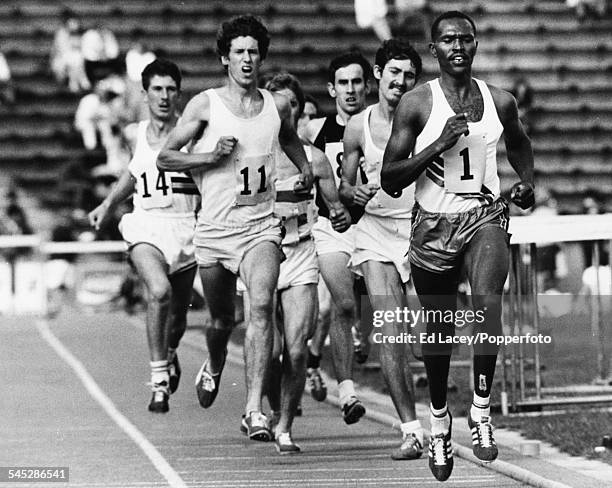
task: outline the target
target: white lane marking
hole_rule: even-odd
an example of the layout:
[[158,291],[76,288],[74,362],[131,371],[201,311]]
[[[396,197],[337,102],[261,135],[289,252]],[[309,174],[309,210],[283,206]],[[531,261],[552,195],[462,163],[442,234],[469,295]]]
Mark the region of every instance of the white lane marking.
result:
[[112,419],[135,443],[144,453],[159,472],[168,482],[171,488],[187,488],[186,484],[180,476],[170,465],[149,440],[119,411],[110,398],[106,395],[83,365],[63,344],[51,331],[46,321],[38,320],[35,325],[42,337],[72,369],[89,393]]

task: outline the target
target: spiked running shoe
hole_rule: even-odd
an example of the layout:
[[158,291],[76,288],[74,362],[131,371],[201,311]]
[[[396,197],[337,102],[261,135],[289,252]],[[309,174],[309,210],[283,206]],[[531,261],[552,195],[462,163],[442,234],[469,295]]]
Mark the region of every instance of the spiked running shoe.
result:
[[169,374],[170,378],[169,383],[169,391],[171,395],[177,390],[180,380],[182,370],[181,369],[177,354],[175,352],[173,360],[169,363]]
[[152,384],[152,397],[150,402],[148,406],[148,411],[155,413],[165,413],[169,411],[168,399],[169,397],[168,384],[165,380],[164,382]]
[[204,408],[209,408],[215,400],[219,390],[221,375],[225,363],[225,359],[227,355],[227,350],[225,350],[223,365],[218,373],[213,374],[207,370],[208,366],[208,360],[206,360],[200,369],[196,377],[196,391],[200,405]]
[[438,481],[446,481],[450,476],[452,472],[454,463],[453,458],[453,453],[451,441],[452,423],[452,417],[449,411],[450,422],[449,431],[445,434],[438,434],[430,437],[429,446],[429,466],[432,473]]
[[[272,412],[269,422],[269,429],[274,437],[275,426],[279,423],[281,414],[280,412]],[[241,419],[240,430],[244,435],[248,435],[248,425],[246,421],[246,414],[243,414]]]
[[468,417],[468,424],[471,430],[472,437],[473,451],[474,455],[480,460],[484,462],[492,462],[498,457],[498,450],[493,435],[493,429],[488,416],[482,416],[480,422],[474,422],[469,414]]
[[272,433],[270,430],[267,418],[260,412],[252,412],[244,418],[244,424],[246,425],[248,437],[252,440],[267,442],[271,441],[273,437]]
[[318,368],[307,368],[307,382],[310,388],[310,392],[312,397],[316,400],[320,402],[325,401],[327,394],[327,389],[325,384],[321,376],[320,369]]
[[342,412],[343,418],[346,424],[349,425],[353,424],[359,421],[362,416],[367,412],[365,408],[359,399],[355,397],[351,397],[347,403],[342,406]]
[[287,432],[283,432],[278,434],[275,439],[275,446],[280,455],[294,454],[299,453],[301,450],[300,446],[293,441],[291,437],[291,434]]
[[402,444],[392,453],[391,458],[394,460],[410,460],[417,459],[421,457],[423,452],[423,445],[413,433],[408,435],[404,436]]

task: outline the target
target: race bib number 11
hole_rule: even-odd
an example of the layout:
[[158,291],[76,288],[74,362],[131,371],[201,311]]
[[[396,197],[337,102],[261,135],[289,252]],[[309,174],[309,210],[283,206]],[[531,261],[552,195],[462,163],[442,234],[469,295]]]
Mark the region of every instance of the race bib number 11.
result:
[[270,177],[270,173],[272,166],[271,155],[267,154],[265,155],[244,157],[240,159],[235,160],[236,176],[236,206],[245,206],[256,205],[273,198]]
[[486,164],[486,134],[471,134],[467,136],[462,136],[454,146],[443,153],[441,156],[444,162],[444,185],[447,192],[458,194],[472,194],[481,192],[482,184],[484,179]]

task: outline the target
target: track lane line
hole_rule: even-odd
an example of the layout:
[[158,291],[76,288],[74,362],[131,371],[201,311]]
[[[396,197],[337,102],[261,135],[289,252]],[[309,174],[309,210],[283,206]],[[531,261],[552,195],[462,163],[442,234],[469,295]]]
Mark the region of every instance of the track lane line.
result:
[[119,410],[112,401],[97,384],[95,380],[89,373],[85,367],[53,333],[46,320],[36,320],[36,327],[41,336],[52,348],[64,362],[68,364],[89,393],[108,415],[132,440],[143,452],[157,470],[167,481],[171,488],[187,488],[187,484],[183,480],[156,448]]

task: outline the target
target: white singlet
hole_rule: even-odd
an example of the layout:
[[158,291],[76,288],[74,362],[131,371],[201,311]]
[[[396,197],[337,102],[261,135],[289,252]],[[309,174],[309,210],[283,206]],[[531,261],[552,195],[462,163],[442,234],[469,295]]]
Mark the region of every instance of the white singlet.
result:
[[275,159],[274,154],[275,148],[278,144],[278,137],[281,121],[272,95],[267,90],[259,90],[264,99],[263,108],[259,114],[251,118],[242,118],[230,112],[214,88],[205,91],[209,99],[209,121],[202,137],[191,149],[191,153],[212,152],[221,136],[234,136],[238,141],[231,155],[219,164],[204,170],[192,170],[192,175],[202,194],[202,209],[198,216],[198,224],[207,224],[219,228],[244,227],[272,217],[274,201]]
[[[483,99],[484,107],[482,118],[477,122],[468,122],[469,135],[460,137],[457,143],[434,160],[418,178],[416,182],[415,198],[419,205],[427,211],[437,213],[460,213],[496,200],[500,194],[500,183],[497,171],[496,150],[499,139],[503,131],[492,96],[485,82],[474,78],[479,88]],[[432,108],[427,122],[416,140],[414,152],[416,155],[431,144],[440,136],[448,118],[455,115],[443,92],[438,79],[428,82],[432,93]]]
[[[395,196],[388,195],[381,187],[377,192],[368,202],[365,208],[366,213],[382,217],[405,218],[411,218],[411,214],[414,201],[414,184],[401,191],[399,195]],[[364,157],[360,163],[366,175],[368,183],[372,183],[380,186],[380,174],[382,166],[382,161],[385,148],[380,148],[376,146],[372,138],[369,121],[372,109],[375,105],[371,105],[365,109],[363,116],[364,124],[363,123],[364,143],[363,151]]]

